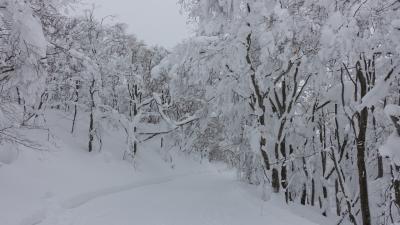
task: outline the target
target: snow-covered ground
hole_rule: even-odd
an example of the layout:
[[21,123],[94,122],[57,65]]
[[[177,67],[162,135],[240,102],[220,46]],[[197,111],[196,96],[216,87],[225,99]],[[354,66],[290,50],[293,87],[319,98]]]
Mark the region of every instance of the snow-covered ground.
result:
[[125,147],[123,135],[111,129],[104,133],[104,149],[102,153],[89,153],[85,152],[86,140],[84,119],[80,120],[77,135],[68,134],[69,121],[59,113],[48,116],[48,124],[51,128],[50,142],[46,141],[48,137],[45,132],[29,131],[35,133],[35,140],[43,144],[46,150],[41,152],[21,148],[17,160],[9,164],[1,164],[0,169],[0,225],[154,225],[290,225],[294,224],[303,225],[329,224],[313,212],[286,207],[276,195],[270,200],[265,202],[261,200],[258,189],[244,184],[236,180],[235,173],[221,165],[199,164],[182,155],[172,155],[173,165],[162,160],[155,143],[141,147],[135,168],[129,163],[120,160]]

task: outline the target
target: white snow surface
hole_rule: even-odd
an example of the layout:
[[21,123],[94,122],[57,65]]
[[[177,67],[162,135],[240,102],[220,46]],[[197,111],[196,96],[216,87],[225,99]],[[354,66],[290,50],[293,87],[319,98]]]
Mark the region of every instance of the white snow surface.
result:
[[388,118],[390,118],[390,116],[400,116],[400,106],[396,105],[387,105],[384,110],[386,115],[387,115]]
[[400,19],[396,19],[398,20],[394,20],[392,23],[393,27],[398,28],[396,29],[400,29]]
[[[383,146],[381,146],[379,150],[381,154],[381,155],[385,156],[390,157],[393,162],[397,165],[400,165],[400,152],[399,148],[400,144],[400,138],[397,132],[395,130],[392,135],[390,135],[388,139],[386,141]],[[400,116],[400,106],[396,105],[387,105],[385,108],[385,114],[386,114],[389,119],[390,117],[391,116]]]
[[129,163],[120,160],[124,148],[124,135],[111,129],[106,132],[104,140],[104,150],[100,153],[89,153],[85,151],[87,139],[86,130],[86,118],[79,118],[77,134],[72,135],[68,132],[70,124],[69,118],[63,114],[53,112],[47,116],[47,123],[51,129],[50,143],[47,139],[47,134],[36,131],[26,133],[44,145],[44,151],[40,152],[19,147],[18,159],[8,164],[0,164],[0,225],[175,225],[296,225],[331,224],[314,212],[298,207],[285,207],[281,196],[272,196],[271,200],[265,202],[261,200],[261,192],[259,188],[244,184],[236,180],[235,173],[222,165],[200,164],[187,157],[176,153],[172,155],[173,165],[162,160],[159,151],[157,141],[141,146],[135,168]]
[[391,159],[396,165],[400,165],[400,152],[399,148],[400,144],[400,138],[399,136],[395,131],[388,139],[383,146],[380,147],[379,150],[382,156],[386,156],[391,158]]
[[371,107],[378,104],[381,101],[387,96],[389,95],[390,90],[390,86],[392,79],[390,79],[386,81],[383,79],[378,81],[376,85],[373,89],[369,91],[367,95],[363,97],[362,102],[357,108],[358,110],[362,110],[366,107]]

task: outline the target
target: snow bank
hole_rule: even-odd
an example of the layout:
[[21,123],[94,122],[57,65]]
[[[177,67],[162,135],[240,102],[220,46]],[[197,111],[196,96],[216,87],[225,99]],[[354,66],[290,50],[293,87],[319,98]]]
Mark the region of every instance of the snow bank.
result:
[[382,156],[386,156],[391,158],[391,159],[396,165],[400,165],[400,137],[397,133],[393,133],[388,139],[384,145],[380,147],[379,151]]
[[385,107],[385,113],[390,119],[390,116],[400,116],[400,106],[394,105],[389,105]]
[[[382,156],[385,156],[390,157],[395,164],[400,165],[400,137],[397,131],[395,131],[388,139],[385,143],[379,150]],[[389,117],[394,116],[399,117],[400,115],[400,106],[394,105],[388,105],[385,109],[385,114]]]
[[394,20],[392,23],[392,26],[395,28],[400,29],[400,19],[396,19],[398,20]]
[[6,143],[2,143],[0,147],[0,165],[3,164],[10,164],[17,160],[18,156],[18,152],[19,152],[15,144]]

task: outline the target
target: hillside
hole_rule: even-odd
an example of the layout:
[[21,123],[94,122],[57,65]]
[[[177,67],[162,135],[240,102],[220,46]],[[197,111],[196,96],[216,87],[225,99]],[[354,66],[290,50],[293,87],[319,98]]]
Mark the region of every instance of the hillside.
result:
[[[260,200],[261,193],[259,189],[243,184],[236,179],[234,171],[221,164],[200,163],[192,160],[189,156],[176,153],[170,156],[173,163],[164,161],[156,140],[144,145],[138,155],[136,166],[120,159],[125,146],[123,136],[116,130],[110,128],[105,135],[102,153],[89,153],[85,151],[87,142],[86,131],[82,126],[78,126],[77,133],[71,135],[68,131],[70,121],[64,113],[53,111],[46,114],[47,122],[50,132],[50,141],[47,141],[47,132],[43,131],[39,136],[37,131],[24,134],[29,138],[35,137],[35,142],[42,146],[42,151],[20,147],[18,157],[9,164],[2,164],[0,168],[0,197],[0,225],[86,225],[90,224],[105,225],[113,224],[118,225],[143,224],[166,225],[206,225],[210,224],[227,225],[259,224],[282,225],[290,224],[313,225],[321,223],[312,222],[302,216],[287,212],[288,208],[280,203],[279,196],[274,196],[267,202]],[[316,213],[308,212],[317,222],[319,217]],[[85,118],[81,117],[78,124],[85,124]]]

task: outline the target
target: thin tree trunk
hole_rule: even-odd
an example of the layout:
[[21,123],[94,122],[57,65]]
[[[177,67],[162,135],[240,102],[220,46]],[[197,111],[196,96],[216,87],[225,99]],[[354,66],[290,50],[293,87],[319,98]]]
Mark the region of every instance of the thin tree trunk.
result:
[[[262,115],[259,116],[259,125],[261,128],[265,128],[265,117],[266,107],[264,104],[264,98],[265,94],[263,94],[257,82],[256,76],[256,72],[254,68],[252,63],[250,54],[252,41],[251,40],[252,34],[250,33],[247,37],[247,51],[246,60],[250,68],[250,80],[254,90],[253,96],[255,99],[256,103],[255,107],[257,107],[262,111]],[[267,151],[267,140],[263,133],[262,132],[260,139],[260,150],[264,165],[267,170],[270,170],[271,166],[270,165],[269,157]],[[272,183],[274,183],[274,174],[273,172],[272,179]],[[248,4],[248,10],[250,10],[250,6]],[[279,186],[279,182],[278,180],[278,184]]]
[[311,206],[315,206],[315,182],[314,177],[311,182],[312,185],[311,190]]
[[340,216],[341,214],[341,202],[339,196],[339,183],[337,179],[335,181],[335,191],[336,207],[336,212],[337,216]]
[[307,189],[306,184],[303,184],[303,189],[301,197],[301,205],[306,205],[307,195]]
[[392,175],[392,180],[394,192],[394,200],[398,208],[399,207],[400,209],[400,181],[399,177],[400,173],[400,167],[395,165],[391,167]]
[[77,116],[77,105],[75,105],[74,108],[74,112],[72,124],[71,130],[71,134],[73,134],[75,129],[76,120]]
[[95,89],[94,91],[95,85],[95,79],[93,79],[92,82],[90,89],[91,104],[90,115],[89,133],[89,142],[88,149],[89,147],[89,152],[91,152],[93,151],[94,139],[95,138],[94,135],[95,130],[94,129],[94,112],[95,104],[94,99]]
[[[395,203],[396,203],[399,208],[400,206],[400,179],[398,178],[400,173],[400,166],[396,165],[392,165],[391,167],[392,181],[394,191]],[[397,116],[392,115],[390,117],[396,129],[397,134],[400,136],[400,122],[399,124],[400,118]]]
[[[371,219],[369,203],[368,188],[368,179],[366,167],[365,163],[366,145],[366,135],[368,119],[368,108],[364,108],[358,115],[358,121],[359,133],[357,137],[357,162],[359,182],[360,195],[361,211],[362,220],[364,225],[371,225]],[[361,65],[358,61],[356,68],[357,68],[357,76],[360,83],[361,95],[362,99],[367,93],[367,83],[364,75],[362,71]]]
[[79,99],[79,94],[77,90],[75,93],[76,97],[74,106],[74,112],[72,124],[71,131],[72,135],[74,133],[76,121],[78,110],[77,106]]
[[94,134],[93,135],[94,127],[94,119],[93,112],[92,110],[90,114],[90,118],[89,135],[89,144],[88,149],[89,147],[89,152],[92,152],[93,150]]

